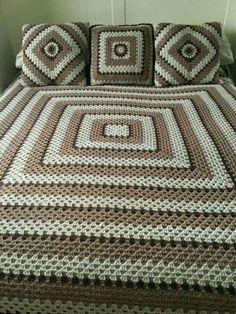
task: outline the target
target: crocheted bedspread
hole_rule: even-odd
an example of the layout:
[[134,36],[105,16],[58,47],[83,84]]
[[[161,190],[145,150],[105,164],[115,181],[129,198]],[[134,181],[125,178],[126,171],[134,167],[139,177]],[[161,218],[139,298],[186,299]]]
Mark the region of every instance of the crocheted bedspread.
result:
[[236,88],[229,84],[164,89],[127,87],[111,87],[59,88],[53,87],[23,89],[17,80],[2,96],[0,102],[0,313],[100,313],[236,313],[236,187]]

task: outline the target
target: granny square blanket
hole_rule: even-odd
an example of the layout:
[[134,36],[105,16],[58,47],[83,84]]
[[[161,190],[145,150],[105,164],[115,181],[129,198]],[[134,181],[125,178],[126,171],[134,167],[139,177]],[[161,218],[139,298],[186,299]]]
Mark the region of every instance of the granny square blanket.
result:
[[17,80],[0,98],[0,313],[223,313],[236,313],[236,187],[236,88],[230,84],[179,87],[163,89],[142,87],[44,87],[38,88],[22,87]]

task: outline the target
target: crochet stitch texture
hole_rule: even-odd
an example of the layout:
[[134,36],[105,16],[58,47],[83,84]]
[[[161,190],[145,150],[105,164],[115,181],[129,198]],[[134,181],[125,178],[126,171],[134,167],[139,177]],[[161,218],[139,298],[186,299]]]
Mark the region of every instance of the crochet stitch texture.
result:
[[17,80],[1,97],[0,106],[0,308],[3,313],[11,310],[35,313],[197,313],[235,313],[236,263],[235,245],[236,235],[236,188],[236,138],[235,134],[236,90],[232,85],[193,86],[166,89],[121,87],[61,87],[23,88]]

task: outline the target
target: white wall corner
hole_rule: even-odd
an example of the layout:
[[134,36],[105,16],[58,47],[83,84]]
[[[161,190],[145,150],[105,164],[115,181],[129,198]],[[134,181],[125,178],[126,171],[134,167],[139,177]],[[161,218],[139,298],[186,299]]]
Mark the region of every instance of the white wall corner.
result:
[[9,36],[7,25],[6,26],[4,15],[1,9],[1,0],[0,1],[0,93],[4,90],[14,77],[16,75],[15,60],[15,56],[13,50],[13,49]]
[[224,30],[226,27],[227,21],[229,9],[230,1],[231,0],[227,0],[226,9],[225,10],[225,14],[223,26]]
[[125,24],[126,22],[126,0],[111,0],[111,7],[112,13],[111,11],[112,17],[112,24]]

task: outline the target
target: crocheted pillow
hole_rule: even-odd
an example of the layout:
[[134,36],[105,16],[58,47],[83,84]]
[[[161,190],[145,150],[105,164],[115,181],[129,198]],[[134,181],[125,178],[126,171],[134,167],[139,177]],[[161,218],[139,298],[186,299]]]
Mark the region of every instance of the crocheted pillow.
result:
[[220,61],[221,24],[217,23],[207,23],[200,25],[177,25],[169,23],[161,23],[156,26],[155,35],[155,85],[158,87],[162,87],[174,85],[218,83],[219,79],[218,73]]
[[88,51],[88,31],[89,25],[82,23],[68,23],[57,25],[51,24],[23,25],[23,55],[22,78],[22,84],[26,86],[60,85],[86,85],[86,74],[85,76],[86,60]]
[[153,27],[149,24],[140,24],[137,25],[95,26],[91,28],[91,85],[103,85],[107,84],[124,85],[153,85],[153,68],[154,64],[153,59],[154,50],[153,43]]

